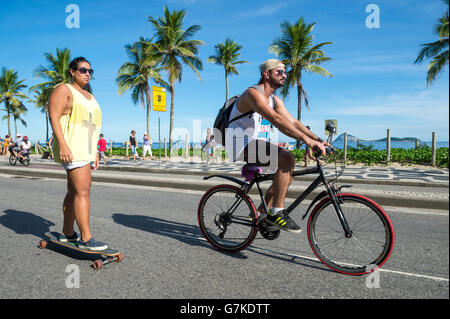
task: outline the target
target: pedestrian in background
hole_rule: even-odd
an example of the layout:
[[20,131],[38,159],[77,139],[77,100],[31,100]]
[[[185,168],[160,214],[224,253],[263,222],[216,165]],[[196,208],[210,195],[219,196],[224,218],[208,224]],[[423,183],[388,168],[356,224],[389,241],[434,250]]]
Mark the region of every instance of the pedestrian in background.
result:
[[[133,156],[133,160],[136,161],[137,150],[137,146],[136,133],[133,129],[131,132],[131,136],[129,137],[129,141],[131,148],[131,153]],[[128,157],[127,159],[128,161],[130,157]]]
[[152,158],[152,140],[150,136],[149,136],[147,132],[145,132],[144,134],[142,148],[143,155],[142,153],[143,159],[144,161],[145,159],[146,154],[148,151],[151,160]]
[[214,136],[212,133],[211,127],[207,129],[207,134],[205,142],[202,149],[202,155],[203,153],[206,157],[206,162],[209,163],[210,156],[214,156],[214,149],[216,142],[215,144]]
[[105,139],[103,137],[105,136],[102,134],[100,134],[100,138],[97,144],[98,148],[99,156],[99,160],[103,159],[105,166],[107,163],[107,159],[105,153],[105,152],[107,148],[107,143]]

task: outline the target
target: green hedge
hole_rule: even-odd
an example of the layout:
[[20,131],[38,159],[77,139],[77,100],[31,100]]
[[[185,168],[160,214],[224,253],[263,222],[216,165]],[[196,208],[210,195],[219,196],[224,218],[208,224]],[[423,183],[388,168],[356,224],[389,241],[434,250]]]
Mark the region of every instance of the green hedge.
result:
[[[416,149],[409,149],[395,148],[391,149],[391,162],[397,162],[405,165],[409,164],[426,165],[431,165],[432,161],[432,149],[428,146],[420,147]],[[359,150],[355,148],[349,148],[347,151],[347,163],[353,164],[362,163],[367,165],[382,164],[386,164],[387,156],[387,150],[375,150],[370,147],[366,147],[362,146]],[[446,147],[436,149],[436,167],[449,168],[449,148]],[[292,152],[298,162],[303,161],[305,150],[293,150]],[[344,154],[344,150],[338,150],[338,158],[343,159]],[[326,161],[331,162],[335,157],[328,155]]]
[[[426,165],[431,165],[432,157],[432,149],[428,146],[422,146],[416,149],[409,149],[395,148],[391,149],[391,162],[397,162],[405,165],[409,164]],[[386,164],[387,153],[386,150],[375,150],[371,147],[362,146],[359,150],[355,148],[348,148],[347,153],[347,164],[355,164],[362,163],[367,165],[382,164]],[[443,147],[436,150],[436,166],[438,167],[449,168],[449,147]],[[291,151],[297,162],[302,162],[304,158],[305,149],[296,149]],[[126,148],[113,148],[112,153],[113,156],[126,156]],[[202,156],[201,149],[190,149],[190,156]],[[331,163],[334,159],[334,155],[328,155],[324,160]],[[152,149],[153,156],[158,157],[159,153],[159,149]],[[342,150],[338,150],[338,158],[343,159],[344,151]],[[180,156],[184,155],[182,149],[179,149],[176,156]],[[142,156],[142,148],[137,148],[138,156]],[[222,151],[222,159],[225,159],[225,151]],[[161,155],[164,156],[164,149],[161,150]],[[109,152],[106,152],[107,156],[111,156]],[[220,152],[216,152],[216,156],[219,156]],[[131,151],[129,148],[129,156],[131,155]],[[32,150],[34,154],[34,148]]]

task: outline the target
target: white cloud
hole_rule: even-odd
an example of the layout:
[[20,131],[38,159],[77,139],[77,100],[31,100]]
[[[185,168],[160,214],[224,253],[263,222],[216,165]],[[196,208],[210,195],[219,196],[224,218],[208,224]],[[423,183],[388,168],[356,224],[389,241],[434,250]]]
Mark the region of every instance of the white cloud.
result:
[[236,14],[234,18],[241,19],[253,19],[261,17],[274,15],[277,12],[283,8],[288,4],[282,3],[277,3],[279,4],[267,5],[258,9],[254,9],[246,11],[242,11]]

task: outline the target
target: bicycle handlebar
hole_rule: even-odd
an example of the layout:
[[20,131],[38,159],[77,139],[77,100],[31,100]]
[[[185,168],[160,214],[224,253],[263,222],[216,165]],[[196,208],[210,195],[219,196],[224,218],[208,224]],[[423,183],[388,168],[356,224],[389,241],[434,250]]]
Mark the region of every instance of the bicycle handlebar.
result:
[[[337,153],[337,149],[333,146],[329,145],[331,146],[325,146],[326,154],[333,154]],[[316,147],[313,148],[313,153],[316,159],[317,161],[321,155],[322,157],[322,152]]]

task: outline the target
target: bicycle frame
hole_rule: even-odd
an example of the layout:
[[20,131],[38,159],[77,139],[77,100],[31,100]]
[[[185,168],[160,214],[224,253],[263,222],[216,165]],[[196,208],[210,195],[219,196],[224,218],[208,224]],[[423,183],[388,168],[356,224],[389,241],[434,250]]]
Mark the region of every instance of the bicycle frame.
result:
[[[303,200],[311,194],[313,190],[323,183],[326,189],[326,191],[330,197],[332,201],[333,206],[337,214],[339,220],[345,232],[347,238],[350,238],[352,234],[345,217],[336,198],[336,192],[335,188],[329,185],[327,181],[321,165],[317,161],[317,166],[313,168],[308,168],[306,169],[293,171],[292,177],[313,174],[318,173],[319,175],[310,185],[305,191],[303,191],[291,205],[285,209],[286,214],[290,214]],[[267,214],[268,208],[264,198],[264,195],[260,186],[259,183],[264,181],[273,180],[275,174],[269,174],[267,175],[257,176],[249,186],[248,191],[249,191],[255,182],[265,210]]]
[[[307,197],[311,194],[313,190],[323,183],[326,189],[326,193],[330,196],[333,206],[347,238],[351,238],[352,234],[346,219],[341,209],[337,199],[337,194],[336,190],[333,186],[329,185],[327,181],[321,165],[317,161],[317,166],[313,168],[305,168],[307,169],[293,171],[292,177],[318,173],[319,175],[310,185],[305,191],[303,191],[291,205],[284,210],[288,215]],[[258,173],[250,183],[246,183],[236,178],[224,175],[213,175],[205,177],[204,179],[208,179],[214,177],[224,178],[240,185],[242,189],[247,195],[255,183],[265,211],[267,213],[269,209],[268,209],[260,183],[274,179],[275,174],[260,174]],[[241,218],[232,216],[234,207],[237,207],[242,199],[234,204],[227,213],[230,213],[231,218],[237,223],[249,226],[252,226],[256,223],[243,220]],[[324,196],[321,193],[318,197]],[[316,199],[312,201],[315,203]]]

